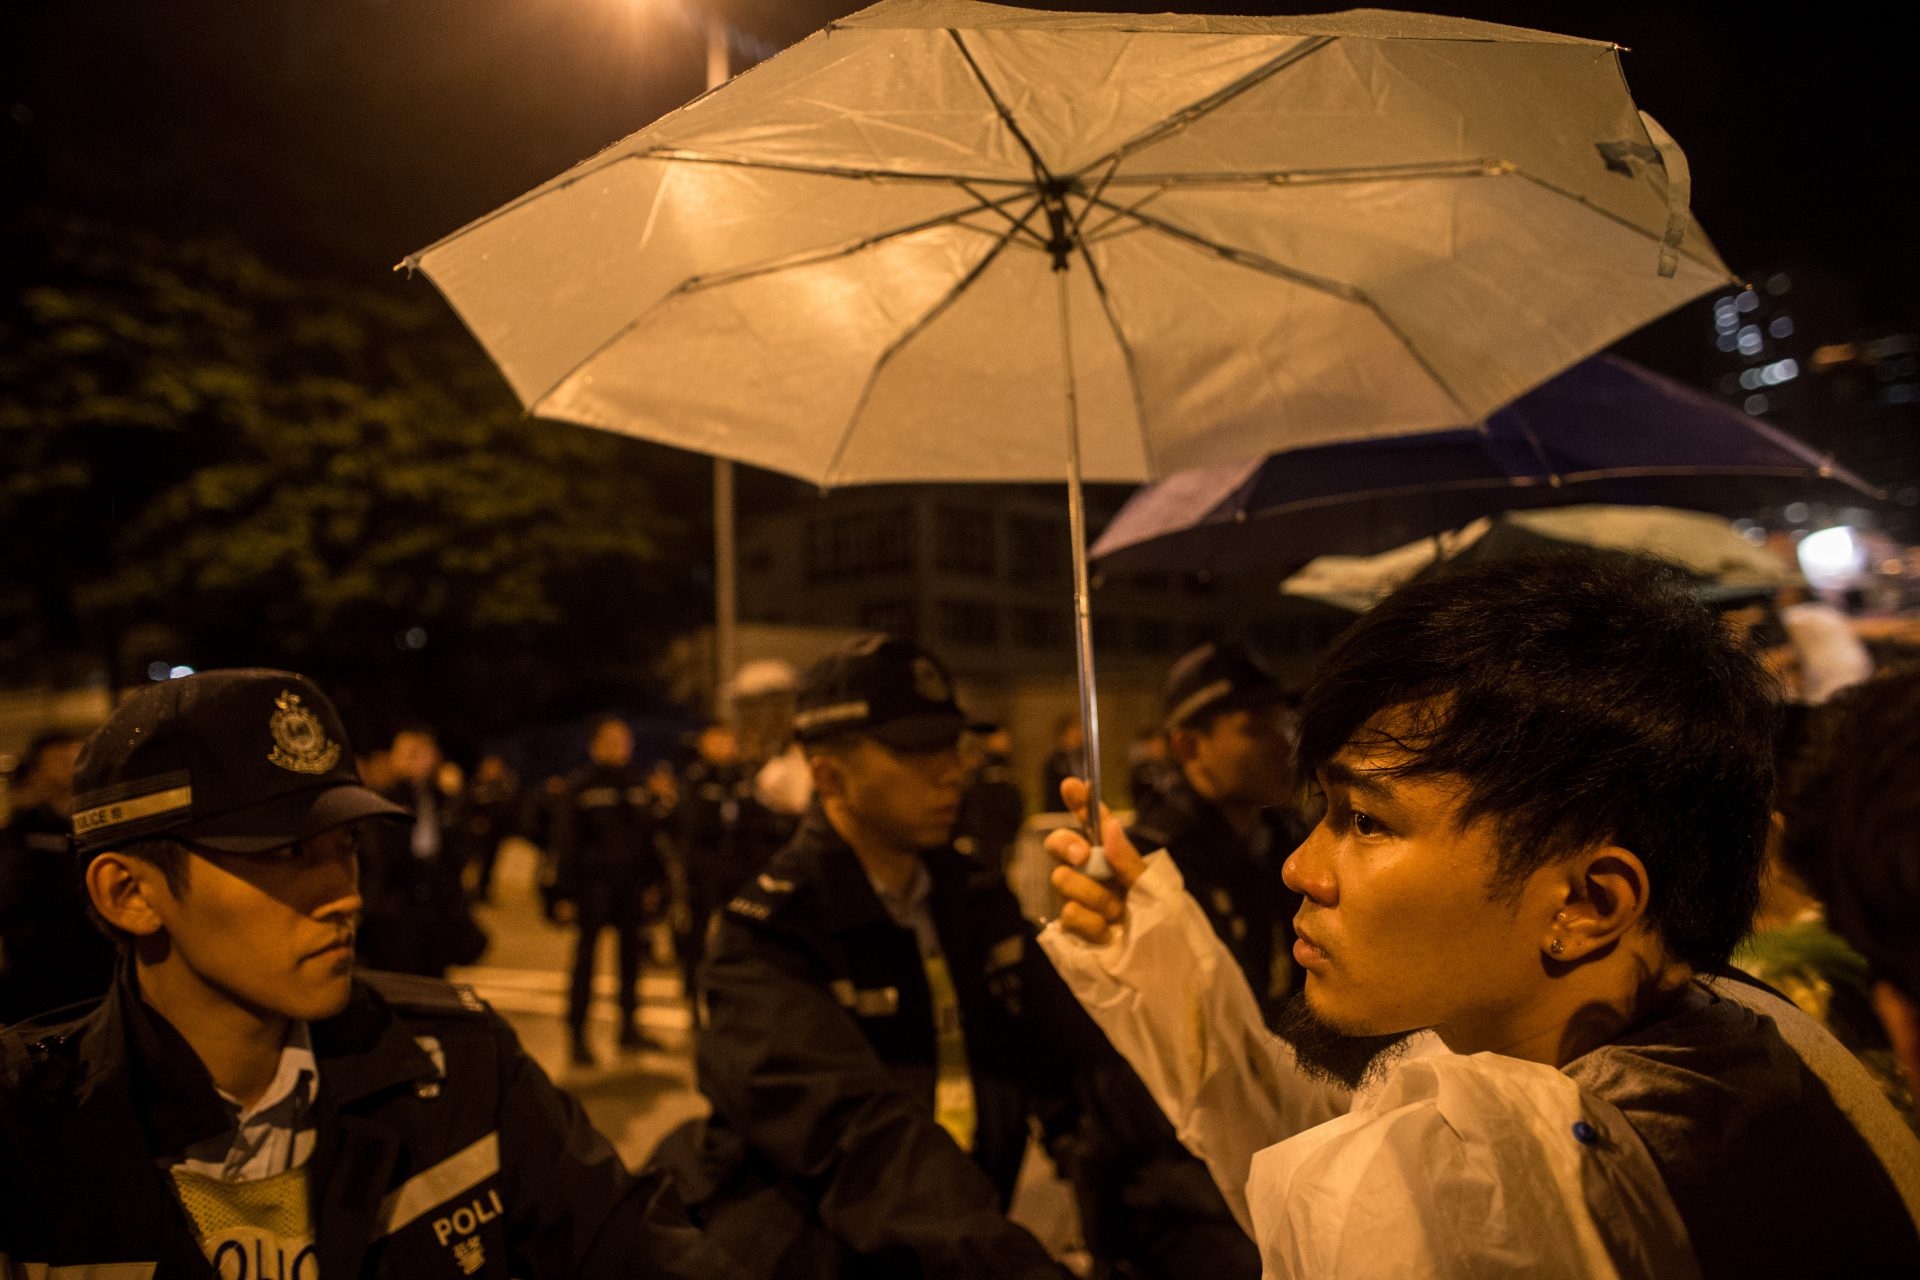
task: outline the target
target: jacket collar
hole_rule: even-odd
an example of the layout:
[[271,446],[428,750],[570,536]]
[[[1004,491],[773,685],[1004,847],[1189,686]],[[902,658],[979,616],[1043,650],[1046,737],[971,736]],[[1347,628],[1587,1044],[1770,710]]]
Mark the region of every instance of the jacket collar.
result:
[[1195,789],[1183,770],[1175,770],[1153,794],[1148,804],[1142,806],[1135,823],[1150,830],[1154,838],[1164,844],[1171,844],[1208,825],[1217,825],[1223,830],[1230,830],[1218,808]]
[[[122,964],[106,998],[82,1021],[76,1034],[81,1077],[77,1097],[82,1112],[98,1114],[122,1106],[130,1107],[141,1128],[147,1152],[155,1158],[175,1155],[230,1128],[233,1119],[204,1064],[182,1035],[164,1017],[140,998],[130,959]],[[440,1070],[381,1000],[356,981],[348,1007],[338,1016],[309,1026],[321,1084],[320,1101],[334,1110],[389,1087],[437,1080]]]
[[123,1103],[130,1105],[141,1128],[148,1154],[157,1158],[177,1154],[230,1128],[231,1116],[204,1064],[179,1032],[139,997],[130,954],[123,960],[105,1000],[82,1024],[77,1051],[83,1073],[77,1099],[83,1112],[95,1112]]
[[859,858],[827,818],[817,800],[808,808],[791,847],[809,863],[818,888],[821,920],[830,932],[847,932],[880,924],[893,924],[891,917],[876,893]]
[[321,1101],[334,1112],[364,1098],[401,1085],[425,1084],[441,1078],[443,1071],[377,994],[356,980],[348,1006],[341,1014],[312,1026],[312,1037],[321,1080]]

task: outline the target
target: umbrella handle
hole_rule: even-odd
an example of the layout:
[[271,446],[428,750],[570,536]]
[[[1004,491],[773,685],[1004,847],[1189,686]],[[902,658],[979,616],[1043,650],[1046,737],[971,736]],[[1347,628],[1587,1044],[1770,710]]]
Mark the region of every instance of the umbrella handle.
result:
[[1085,827],[1091,853],[1081,869],[1095,879],[1106,880],[1112,873],[1101,844],[1101,803],[1098,714],[1090,608],[1090,587],[1086,548],[1085,511],[1067,282],[1068,274],[1060,262],[1053,273],[1057,280],[1064,362],[1068,457],[1069,523],[1073,567],[1077,666],[1089,818]]

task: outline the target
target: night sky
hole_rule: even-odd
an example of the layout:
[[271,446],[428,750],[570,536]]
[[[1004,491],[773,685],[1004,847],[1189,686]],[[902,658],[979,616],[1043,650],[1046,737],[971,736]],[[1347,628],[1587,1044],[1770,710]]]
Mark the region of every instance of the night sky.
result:
[[[701,88],[701,39],[676,0],[43,0],[6,6],[4,154],[10,195],[172,233],[231,235],[295,274],[325,274],[383,287],[408,287],[388,270],[400,258],[676,106]],[[1791,264],[1827,272],[1855,290],[1864,324],[1911,325],[1920,281],[1920,237],[1912,230],[1916,137],[1912,74],[1903,45],[1846,7],[1665,3],[1586,5],[1455,4],[1448,10],[1615,40],[1631,48],[1624,65],[1641,106],[1662,120],[1688,151],[1695,170],[1695,210],[1734,270],[1751,274]],[[770,48],[856,6],[805,0],[711,0],[739,27],[746,53]],[[1310,11],[1317,6],[1193,5],[1216,12]]]

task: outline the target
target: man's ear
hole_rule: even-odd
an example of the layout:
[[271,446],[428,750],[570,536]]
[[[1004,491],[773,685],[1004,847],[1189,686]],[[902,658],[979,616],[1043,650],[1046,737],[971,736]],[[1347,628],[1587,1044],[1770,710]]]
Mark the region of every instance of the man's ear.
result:
[[823,799],[838,798],[844,794],[846,778],[844,762],[831,751],[821,751],[809,755],[808,760],[815,793]]
[[1643,920],[1650,898],[1650,882],[1644,863],[1629,849],[1608,845],[1593,848],[1565,863],[1556,881],[1561,900],[1540,946],[1550,961],[1572,963],[1612,946]]
[[153,904],[153,898],[165,890],[162,872],[150,863],[111,850],[97,855],[85,869],[84,881],[93,905],[102,918],[121,931],[136,937],[152,936],[163,928],[163,921]]
[[1200,736],[1197,730],[1186,727],[1175,727],[1169,729],[1166,734],[1169,756],[1175,762],[1182,765],[1192,762],[1197,754]]

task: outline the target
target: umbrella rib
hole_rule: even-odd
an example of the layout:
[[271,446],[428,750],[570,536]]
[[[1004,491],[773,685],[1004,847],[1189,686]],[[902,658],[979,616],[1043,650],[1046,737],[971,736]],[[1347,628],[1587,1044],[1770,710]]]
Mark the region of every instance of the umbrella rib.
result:
[[1043,206],[1036,198],[1019,224],[1000,235],[982,258],[917,320],[890,343],[878,356],[823,473],[823,486],[830,486],[879,379],[894,357],[912,340],[949,309],[998,257],[1014,239],[1017,231]]
[[914,172],[844,166],[811,165],[710,155],[671,148],[660,148],[622,154],[564,176],[521,196],[463,226],[404,258],[396,269],[417,269],[426,256],[477,230],[517,212],[535,202],[568,189],[615,166],[629,162],[652,161],[740,168],[827,177],[952,185],[968,183],[1002,185],[1025,189],[1029,184],[1023,180],[980,175]]
[[[1002,206],[1011,202],[1014,196],[1002,197],[997,200],[989,200],[964,182],[957,185],[980,202],[981,211],[995,213],[1005,219],[1036,248],[1044,250],[1048,242],[1026,226],[1026,217],[1017,220]],[[1032,216],[1030,207],[1027,217]],[[1022,188],[1023,193],[1030,189]]]
[[1085,223],[1095,207],[1094,202],[1100,200],[1114,177],[1118,167],[1117,159],[1108,168],[1087,198],[1082,204],[1079,213],[1072,219],[1071,226],[1072,240],[1077,244],[1085,244],[1083,233]]
[[1336,37],[1319,35],[1283,52],[1232,82],[1165,118],[1078,171],[1076,178],[1103,164],[1114,163],[1170,133],[1175,132],[1322,49],[1334,43]]
[[1148,428],[1147,415],[1136,360],[1136,354],[1120,325],[1109,290],[1086,245],[1082,242],[1078,246],[1078,251],[1086,267],[1105,316],[1122,353],[1134,405],[1143,454],[1150,475],[1157,476],[1160,472],[1157,456]]
[[1518,171],[1517,166],[1507,161],[1484,157],[1458,160],[1414,162],[1406,164],[1284,170],[1251,170],[1208,172],[1130,173],[1117,179],[1115,185],[1128,187],[1143,185],[1215,185],[1230,186],[1259,185],[1285,186],[1430,178],[1504,176]]
[[[1512,174],[1579,205],[1651,241],[1664,244],[1664,229],[1660,232],[1651,231],[1630,219],[1606,209],[1586,197],[1523,169],[1515,167]],[[1720,273],[1722,279],[1729,279],[1723,268],[1692,253],[1679,254],[1697,265]]]
[[1019,126],[1010,109],[1001,99],[987,78],[957,30],[950,28],[946,30],[977,83],[1009,131],[1025,152],[1033,169],[1036,183],[1042,185],[1052,181],[1053,175],[1030,140]]
[[[1102,200],[1102,207],[1109,211],[1109,215],[1085,235],[1085,242],[1090,242],[1099,237],[1110,227],[1126,218],[1132,218],[1136,211],[1144,208],[1167,193],[1171,189],[1171,185],[1163,185],[1147,193],[1123,209]],[[1143,225],[1138,219],[1134,219],[1136,229]],[[1088,207],[1093,207],[1090,201]]]
[[1288,281],[1369,309],[1380,321],[1435,384],[1443,391],[1465,418],[1476,417],[1452,387],[1412,341],[1398,323],[1369,295],[1355,286],[1306,273],[1258,255],[1220,243],[1171,223],[1134,210],[1129,212],[1102,199],[1102,206],[1124,214],[1144,226],[1201,248],[1231,263]]
[[[544,401],[600,355],[630,333],[667,303],[681,296],[766,275],[844,258],[894,239],[945,225],[953,225],[966,216],[994,206],[976,206],[951,211],[922,221],[828,249],[755,266],[716,276],[690,276],[665,293],[595,347],[528,402],[528,414],[535,414]],[[1021,193],[1011,193],[993,205],[1017,199]]]
[[621,159],[659,159],[680,163],[743,168],[797,174],[855,179],[954,184],[969,182],[1025,188],[1030,184],[1024,180],[975,174],[912,171],[839,165],[806,164],[715,155],[671,149],[660,149],[626,156]]

